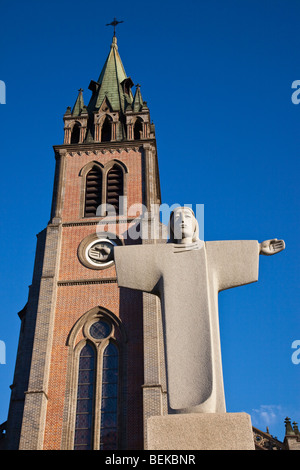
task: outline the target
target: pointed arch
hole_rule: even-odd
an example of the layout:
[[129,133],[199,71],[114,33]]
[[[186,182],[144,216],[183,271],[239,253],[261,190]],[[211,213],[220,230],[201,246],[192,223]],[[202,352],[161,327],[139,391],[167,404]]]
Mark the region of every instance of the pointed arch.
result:
[[67,342],[69,349],[68,371],[65,408],[66,412],[64,420],[64,436],[63,449],[80,449],[85,450],[92,449],[113,450],[120,449],[122,438],[125,432],[124,425],[119,407],[122,402],[127,380],[123,362],[126,355],[125,349],[126,337],[120,319],[110,311],[102,307],[94,307],[79,318],[70,332]]
[[87,217],[95,217],[97,214],[97,208],[101,205],[102,201],[102,171],[99,165],[93,165],[86,175],[85,182],[85,193],[84,216]]
[[115,164],[119,165],[122,169],[124,174],[126,174],[128,173],[128,169],[126,165],[123,161],[116,158],[107,162],[104,167],[104,173],[106,170],[106,172],[110,170]]
[[101,142],[108,142],[112,140],[112,120],[110,116],[108,115],[107,114],[104,120],[101,128]]
[[82,177],[85,177],[91,168],[97,165],[102,172],[104,168],[104,165],[98,161],[97,160],[93,160],[89,162],[88,162],[85,166],[81,168],[78,175]]
[[81,125],[80,123],[76,121],[72,129],[71,136],[71,144],[75,144],[80,142]]
[[124,175],[122,166],[115,162],[112,167],[108,170],[106,178],[106,204],[114,207],[116,215],[118,215],[122,212],[121,207],[120,201],[120,197],[124,195]]
[[84,313],[77,321],[73,326],[71,330],[67,340],[66,345],[72,347],[70,348],[75,348],[77,336],[82,329],[84,338],[88,337],[90,324],[95,321],[102,318],[107,319],[111,322],[114,327],[113,336],[119,341],[126,344],[127,340],[126,334],[120,319],[114,313],[104,307],[100,306],[96,306]]
[[134,140],[139,140],[143,138],[143,120],[139,117],[137,117],[137,118],[134,125]]
[[[126,209],[126,204],[120,196],[127,196],[127,178],[128,170],[126,165],[120,160],[116,159],[112,159],[104,165],[97,161],[92,161],[88,163],[80,170],[79,175],[82,179],[82,183],[80,203],[80,211],[81,217],[103,217],[106,215],[105,210],[105,204],[113,206],[116,215],[123,215]],[[97,211],[100,205],[103,212]]]

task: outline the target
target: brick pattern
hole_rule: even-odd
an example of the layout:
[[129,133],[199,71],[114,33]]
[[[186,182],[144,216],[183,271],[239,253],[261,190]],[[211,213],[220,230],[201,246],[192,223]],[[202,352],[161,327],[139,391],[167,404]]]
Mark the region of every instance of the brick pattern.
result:
[[[51,365],[48,389],[48,402],[44,448],[49,450],[60,448],[62,436],[62,424],[64,406],[68,360],[68,348],[66,340],[74,324],[84,313],[98,305],[102,306],[118,316],[125,327],[128,342],[126,366],[127,384],[126,402],[128,424],[127,429],[133,430],[127,434],[133,440],[132,431],[136,433],[140,427],[141,413],[141,387],[143,383],[143,359],[141,337],[142,339],[142,321],[141,306],[135,297],[138,294],[126,292],[120,293],[116,283],[108,283],[110,284],[74,286],[63,286],[58,289]],[[77,338],[76,343],[82,339],[82,333]],[[138,444],[132,440],[130,448]],[[122,297],[120,305],[120,294]]]
[[[82,196],[83,181],[79,171],[90,161],[97,161],[104,165],[113,159],[121,160],[128,168],[127,189],[128,205],[142,201],[142,154],[131,149],[130,151],[98,153],[87,154],[67,153],[65,157],[64,182],[64,194],[61,212],[62,231],[58,280],[60,284],[57,289],[50,372],[47,393],[48,398],[43,449],[48,450],[60,449],[63,438],[62,433],[64,426],[64,411],[67,387],[69,347],[67,341],[69,333],[79,318],[87,312],[97,306],[103,307],[119,317],[125,329],[127,338],[126,357],[122,358],[126,380],[123,386],[123,430],[126,436],[125,448],[136,449],[143,448],[142,390],[143,380],[143,355],[142,310],[141,294],[134,292],[120,290],[114,281],[116,274],[114,266],[101,270],[94,270],[83,265],[78,258],[78,247],[82,240],[95,232],[97,226],[81,216],[79,203]],[[127,231],[128,223],[118,224],[119,234]],[[81,332],[77,338],[76,342],[83,338]],[[96,284],[97,279],[102,283]],[[76,403],[70,405],[75,407]]]
[[[30,288],[26,315],[22,328],[8,423],[7,448],[56,450],[73,447],[67,439],[70,422],[70,409],[75,409],[76,398],[70,389],[70,348],[68,338],[74,326],[82,316],[97,306],[105,308],[119,319],[126,337],[126,343],[122,349],[122,395],[121,399],[122,449],[140,449],[144,447],[143,430],[145,417],[162,413],[164,408],[163,376],[159,347],[161,340],[157,325],[158,301],[144,303],[142,293],[117,288],[115,266],[102,270],[92,269],[82,264],[78,256],[78,248],[83,239],[95,233],[99,219],[84,218],[82,210],[84,184],[80,171],[90,162],[96,161],[104,166],[117,159],[126,166],[126,191],[129,208],[132,204],[157,202],[159,188],[155,187],[157,181],[156,150],[148,144],[122,149],[109,149],[95,143],[93,151],[84,150],[83,146],[61,146],[57,150],[57,164],[55,176],[51,219],[46,229],[39,235],[32,286]],[[156,377],[153,390],[148,390],[150,399],[143,400],[144,370],[146,366],[146,376]],[[127,231],[129,222],[125,216],[114,228],[121,236]],[[84,338],[81,330],[76,339],[75,345]],[[143,328],[148,328],[144,346]],[[152,320],[146,325],[150,314]],[[144,312],[147,317],[144,326]],[[137,214],[131,213],[132,218]]]
[[81,218],[79,201],[81,200],[81,193],[83,186],[82,177],[79,176],[80,170],[87,164],[92,161],[96,161],[104,165],[113,160],[118,160],[124,163],[128,169],[129,181],[127,188],[128,207],[134,204],[142,201],[142,158],[141,153],[132,149],[127,150],[110,152],[103,153],[99,152],[88,154],[83,152],[66,155],[65,188],[65,193],[62,211],[62,222],[75,221],[83,218]]

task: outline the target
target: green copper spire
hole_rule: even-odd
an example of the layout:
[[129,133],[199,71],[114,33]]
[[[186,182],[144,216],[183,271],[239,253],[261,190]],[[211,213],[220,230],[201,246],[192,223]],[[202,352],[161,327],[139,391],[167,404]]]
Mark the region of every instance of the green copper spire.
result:
[[136,86],[136,90],[132,106],[132,108],[134,112],[140,112],[143,106],[143,101],[140,89],[140,85],[138,83]]
[[131,90],[132,82],[127,76],[118,51],[117,39],[114,35],[109,54],[104,65],[97,82],[91,81],[89,88],[94,91],[87,109],[91,112],[99,109],[104,100],[107,99],[108,103],[111,107],[113,111],[120,111],[124,112],[128,103],[132,103],[133,97]]
[[79,92],[75,103],[72,111],[72,115],[75,116],[79,116],[84,108],[86,108],[84,104],[83,95],[82,96],[83,89],[80,88],[78,91]]
[[[109,53],[97,81],[92,80],[88,88],[93,92],[87,107],[84,103],[82,89],[80,89],[75,103],[72,109],[68,107],[64,115],[65,129],[64,143],[83,143],[144,139],[155,137],[154,125],[150,123],[150,113],[147,102],[143,100],[140,89],[140,85],[136,85],[136,90],[133,97],[132,89],[134,85],[131,78],[127,76],[118,50],[117,39],[114,32]],[[116,27],[120,22],[115,19],[110,25]]]

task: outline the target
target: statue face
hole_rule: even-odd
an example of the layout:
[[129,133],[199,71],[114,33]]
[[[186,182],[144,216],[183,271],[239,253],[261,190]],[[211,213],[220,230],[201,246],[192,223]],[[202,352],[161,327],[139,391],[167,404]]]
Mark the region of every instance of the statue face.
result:
[[179,208],[175,210],[173,216],[173,226],[174,238],[183,242],[183,243],[192,240],[194,234],[195,226],[194,221],[194,217],[192,213],[189,209],[185,208]]

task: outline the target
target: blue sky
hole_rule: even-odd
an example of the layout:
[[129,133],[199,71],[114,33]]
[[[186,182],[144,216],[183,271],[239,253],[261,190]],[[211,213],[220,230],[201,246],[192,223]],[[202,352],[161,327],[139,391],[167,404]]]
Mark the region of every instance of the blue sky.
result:
[[299,219],[299,200],[300,106],[292,103],[292,81],[300,80],[299,33],[300,2],[293,0],[205,0],[130,2],[104,2],[93,0],[85,4],[76,0],[54,0],[49,3],[33,0],[2,2],[0,39],[1,49],[0,79],[6,83],[6,105],[0,105],[1,139],[0,150],[2,169],[0,191],[2,221],[0,231],[2,263],[1,288],[0,339],[6,345],[6,364],[0,364],[0,423],[6,420],[20,325],[17,313],[26,303],[34,262],[36,235],[49,221],[55,160],[52,146],[63,142],[63,115],[67,106],[73,106],[79,88],[83,87],[85,102],[90,100],[89,81],[97,79],[109,51],[113,30],[105,25],[115,17],[125,21],[117,30],[119,51],[128,76],[136,83],[140,83],[143,97],[148,103],[156,131],[163,203],[205,204],[205,240],[284,238],[287,249],[274,257],[260,257],[260,275],[258,283],[223,292],[219,299],[221,338],[227,411],[245,411],[250,413],[254,425],[263,430],[268,425],[272,434],[283,438],[285,416],[300,420],[299,386],[300,366],[292,362],[292,343],[300,338],[299,303],[300,228]]

